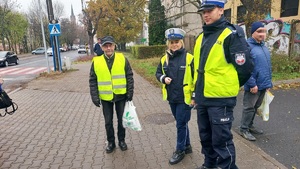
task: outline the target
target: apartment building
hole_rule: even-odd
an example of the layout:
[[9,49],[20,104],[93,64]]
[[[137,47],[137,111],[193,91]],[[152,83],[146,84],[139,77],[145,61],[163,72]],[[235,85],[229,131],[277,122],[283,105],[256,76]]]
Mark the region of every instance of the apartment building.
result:
[[196,36],[202,31],[202,24],[200,15],[196,13],[198,9],[197,7],[198,3],[192,4],[190,0],[162,0],[162,4],[165,8],[165,12],[167,20],[168,20],[168,24],[172,24],[175,27],[181,28],[187,32],[187,35]]

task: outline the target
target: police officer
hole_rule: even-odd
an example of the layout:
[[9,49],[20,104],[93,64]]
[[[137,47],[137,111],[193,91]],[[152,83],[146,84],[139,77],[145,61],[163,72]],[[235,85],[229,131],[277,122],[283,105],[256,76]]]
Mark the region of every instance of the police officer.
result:
[[115,143],[115,138],[113,124],[113,113],[114,105],[116,111],[118,122],[118,136],[119,146],[122,151],[127,150],[127,145],[125,142],[125,129],[122,124],[122,118],[126,101],[131,101],[133,96],[134,82],[133,77],[133,73],[130,65],[128,61],[122,53],[115,52],[115,42],[113,36],[107,36],[102,39],[102,44],[101,44],[104,54],[98,57],[94,57],[90,71],[90,75],[89,82],[90,92],[93,103],[99,108],[102,103],[103,107],[103,112],[105,123],[106,132],[108,144],[106,148],[106,153],[112,153],[116,146]]
[[205,157],[203,165],[199,168],[205,169],[208,168],[237,169],[235,162],[236,156],[231,130],[233,119],[233,110],[236,104],[236,96],[238,95],[239,89],[250,77],[253,66],[250,56],[250,53],[244,35],[243,30],[239,27],[228,22],[223,15],[225,0],[203,0],[199,11],[204,21],[203,31],[197,38],[194,49],[194,66],[195,70],[194,75],[195,92],[193,96],[197,110],[197,119],[199,132],[202,148],[202,152]]
[[162,83],[162,88],[163,100],[168,100],[173,115],[176,121],[177,135],[177,141],[176,150],[169,161],[170,165],[176,164],[184,158],[185,154],[192,153],[192,148],[190,142],[188,123],[190,119],[191,115],[191,108],[189,105],[191,104],[191,100],[193,76],[193,56],[186,51],[183,40],[185,33],[182,29],[176,28],[171,28],[165,31],[165,36],[167,39],[167,48],[166,54],[162,57],[160,62],[157,68],[156,74],[156,78]]

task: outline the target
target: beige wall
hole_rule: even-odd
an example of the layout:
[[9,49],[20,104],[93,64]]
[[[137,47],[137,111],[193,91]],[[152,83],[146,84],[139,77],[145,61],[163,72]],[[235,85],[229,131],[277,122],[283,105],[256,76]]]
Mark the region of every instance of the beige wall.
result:
[[[166,6],[165,7],[165,10],[166,18],[168,18],[168,23],[180,28],[186,31],[187,35],[196,36],[202,31],[202,23],[200,15],[195,12],[198,10],[194,5],[190,4],[187,0],[162,0],[162,5]],[[180,15],[183,14],[185,15]]]
[[[291,21],[293,19],[300,19],[300,2],[299,5],[298,10],[298,14],[297,16],[285,17],[280,17],[281,1],[282,0],[273,0],[272,4],[271,15],[274,19],[281,19],[285,22]],[[231,9],[231,21],[232,23],[236,23],[237,13],[237,7],[241,5],[241,4],[240,0],[228,0],[227,4],[225,4],[224,10],[232,8]],[[263,19],[262,17],[261,19]]]
[[281,1],[277,2],[279,0],[276,0],[276,3],[272,3],[271,15],[272,17],[277,19],[280,18],[284,21],[286,22],[290,21],[294,19],[300,19],[300,4],[299,2],[298,10],[298,14],[297,16],[285,17],[280,17]]

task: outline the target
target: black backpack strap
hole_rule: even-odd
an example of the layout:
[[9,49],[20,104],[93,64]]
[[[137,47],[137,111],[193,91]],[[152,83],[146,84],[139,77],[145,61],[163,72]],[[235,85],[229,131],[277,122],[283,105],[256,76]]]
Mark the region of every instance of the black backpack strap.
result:
[[10,106],[12,106],[12,110],[10,111],[6,110],[9,108],[5,108],[6,113],[10,115],[12,115],[18,108],[18,106],[15,102],[11,102],[14,103]]

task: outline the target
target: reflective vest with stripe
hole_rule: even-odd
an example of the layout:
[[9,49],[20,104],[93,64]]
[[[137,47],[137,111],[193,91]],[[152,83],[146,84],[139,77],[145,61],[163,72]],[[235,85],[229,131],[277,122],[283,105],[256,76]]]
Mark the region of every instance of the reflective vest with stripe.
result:
[[127,84],[125,72],[125,58],[123,54],[121,53],[115,53],[114,60],[114,62],[110,71],[105,60],[104,55],[98,56],[93,58],[94,66],[94,70],[97,77],[98,84],[99,98],[102,100],[109,101],[113,100],[113,94],[124,94],[127,92],[126,85]]
[[[192,76],[191,63],[193,59],[193,55],[187,53],[186,58],[186,66],[183,83],[184,101],[187,105],[191,104],[192,90],[192,86],[193,80]],[[166,84],[163,84],[162,87],[163,100],[165,100],[167,99],[167,95]],[[168,55],[166,55],[161,58],[161,64],[163,68],[163,66],[166,60],[167,56]],[[162,68],[162,72],[165,76],[166,75],[164,69]]]
[[[210,50],[206,63],[205,63],[203,76],[204,83],[204,87],[203,91],[204,97],[211,98],[219,98],[234,97],[238,95],[239,89],[239,84],[238,75],[236,70],[233,64],[227,62],[225,56],[223,47],[224,41],[232,32],[229,28],[225,28],[223,32],[220,35],[215,43]],[[201,46],[203,38],[203,33],[197,38],[194,50],[194,83],[195,85],[198,77],[199,64],[200,60]]]

